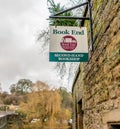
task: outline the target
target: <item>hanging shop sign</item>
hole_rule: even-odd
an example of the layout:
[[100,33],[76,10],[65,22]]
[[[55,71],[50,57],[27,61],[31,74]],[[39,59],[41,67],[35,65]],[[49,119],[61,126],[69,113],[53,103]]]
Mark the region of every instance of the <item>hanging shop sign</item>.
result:
[[50,45],[49,60],[55,62],[87,62],[88,60],[88,48],[87,35],[87,31],[86,27],[76,27],[60,26],[50,26]]

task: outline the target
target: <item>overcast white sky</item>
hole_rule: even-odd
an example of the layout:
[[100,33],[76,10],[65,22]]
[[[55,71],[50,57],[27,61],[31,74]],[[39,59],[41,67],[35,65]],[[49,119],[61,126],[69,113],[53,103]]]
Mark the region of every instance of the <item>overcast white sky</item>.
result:
[[[47,56],[43,53],[40,54],[40,48],[39,44],[36,43],[36,36],[38,32],[41,32],[39,31],[48,27],[48,21],[46,20],[49,16],[49,13],[48,13],[46,0],[0,0],[0,82],[2,85],[2,90],[4,91],[8,91],[11,84],[16,83],[19,79],[23,79],[24,78],[29,79],[34,82],[38,80],[45,81],[50,83],[57,87],[61,85],[59,78],[53,70],[53,66],[54,64],[49,62]],[[66,0],[55,0],[55,2],[59,2],[64,3],[62,2]]]

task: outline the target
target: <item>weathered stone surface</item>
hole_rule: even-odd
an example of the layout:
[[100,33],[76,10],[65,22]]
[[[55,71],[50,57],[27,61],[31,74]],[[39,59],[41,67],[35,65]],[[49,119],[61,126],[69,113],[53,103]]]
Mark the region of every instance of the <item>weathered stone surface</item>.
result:
[[[120,114],[120,60],[120,1],[118,0],[92,0],[93,16],[93,32],[94,36],[96,39],[94,45],[95,50],[94,50],[93,54],[90,54],[90,59],[88,63],[80,65],[81,72],[80,72],[76,82],[74,86],[75,91],[73,94],[77,96],[77,98],[76,96],[77,101],[82,98],[82,107],[84,114],[83,121],[84,125],[84,129],[106,129],[108,128],[107,124],[104,123],[109,122],[114,122],[114,120],[117,122],[119,118]],[[84,24],[89,26],[88,22]],[[72,129],[76,129],[75,127]],[[76,117],[77,119],[77,114]]]
[[113,122],[114,121],[115,122],[120,121],[120,109],[116,109],[118,110],[109,111],[103,114],[103,119],[102,117],[103,123],[104,124],[106,124],[108,122]]

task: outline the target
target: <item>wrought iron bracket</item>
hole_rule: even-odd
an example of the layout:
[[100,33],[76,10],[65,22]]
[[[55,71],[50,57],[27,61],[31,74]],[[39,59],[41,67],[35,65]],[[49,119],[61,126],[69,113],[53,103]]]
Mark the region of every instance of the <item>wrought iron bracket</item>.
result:
[[[90,30],[90,49],[93,53],[94,49],[93,44],[93,30],[92,23],[93,25],[92,20],[92,9],[91,2],[90,1],[92,0],[88,0],[88,1],[81,4],[75,6],[67,9],[63,11],[57,13],[53,15],[49,16],[49,18],[58,19],[74,19],[78,20],[76,19],[82,20],[82,23],[84,23],[84,20],[89,20]],[[57,16],[59,15],[72,10],[80,7],[87,5],[85,6],[87,6],[87,10],[89,10],[89,17],[86,17],[86,14],[85,17],[76,17],[72,16],[74,17],[70,16]]]

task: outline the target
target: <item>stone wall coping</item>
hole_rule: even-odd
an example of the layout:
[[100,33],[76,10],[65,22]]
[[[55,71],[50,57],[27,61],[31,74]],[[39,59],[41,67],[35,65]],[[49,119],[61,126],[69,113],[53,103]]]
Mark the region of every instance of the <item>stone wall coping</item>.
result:
[[113,122],[118,123],[116,122],[120,123],[120,109],[117,109],[104,113],[102,118],[104,126],[103,129],[108,129],[108,123],[115,123]]

